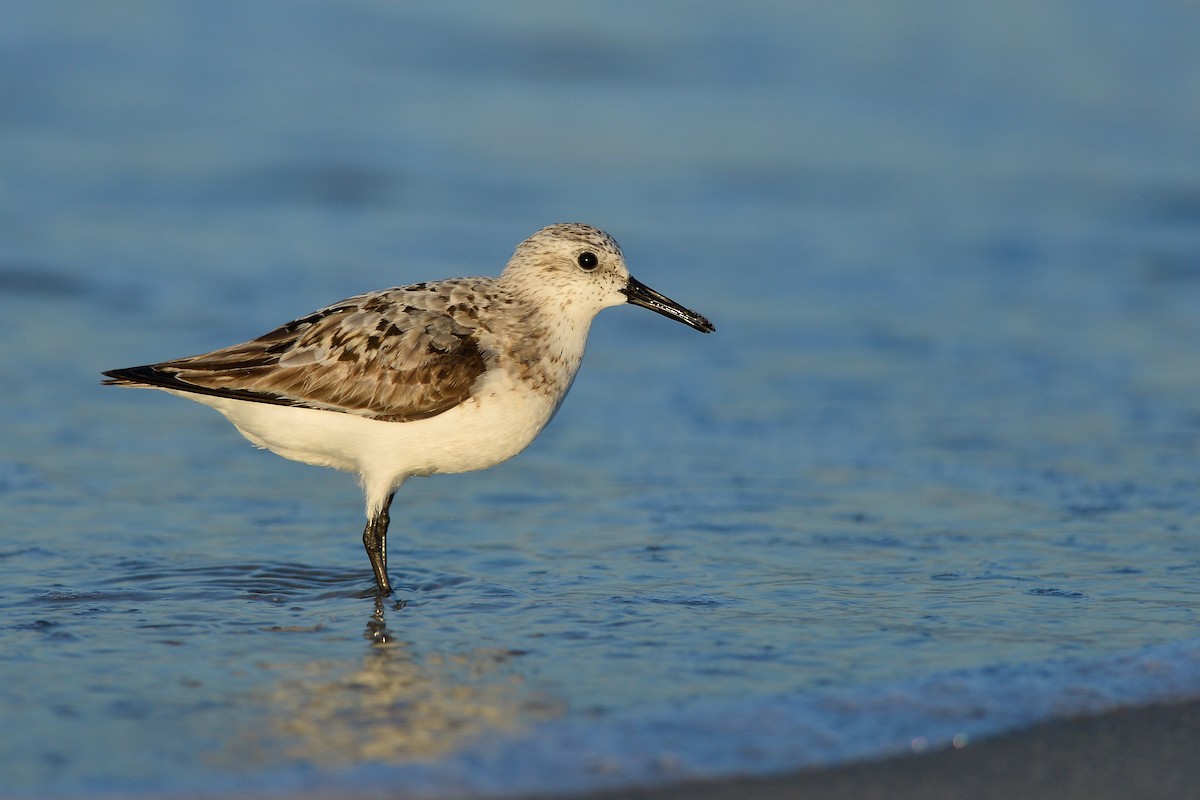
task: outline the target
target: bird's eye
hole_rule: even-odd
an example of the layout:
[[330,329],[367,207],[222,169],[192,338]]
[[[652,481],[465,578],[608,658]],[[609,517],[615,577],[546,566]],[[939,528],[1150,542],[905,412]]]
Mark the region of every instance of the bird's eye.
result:
[[577,261],[578,264],[583,270],[590,271],[594,269],[598,266],[598,257],[592,251],[585,251],[578,256]]

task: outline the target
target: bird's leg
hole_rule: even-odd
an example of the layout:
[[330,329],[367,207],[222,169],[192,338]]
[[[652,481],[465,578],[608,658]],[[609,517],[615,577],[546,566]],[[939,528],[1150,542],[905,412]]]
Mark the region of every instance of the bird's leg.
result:
[[375,575],[378,593],[384,595],[392,593],[387,573],[386,538],[390,520],[389,515],[389,508],[395,493],[388,496],[381,510],[369,519],[363,532],[363,542]]

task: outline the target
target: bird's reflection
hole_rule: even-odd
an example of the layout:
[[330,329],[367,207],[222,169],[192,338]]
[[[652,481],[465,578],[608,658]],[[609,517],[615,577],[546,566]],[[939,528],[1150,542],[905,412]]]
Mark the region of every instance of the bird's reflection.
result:
[[[386,621],[385,602],[383,598],[376,596],[373,617],[368,621],[364,635],[374,645],[385,645],[391,643],[392,638],[387,628]],[[399,612],[406,606],[406,600],[394,601],[393,610]]]
[[371,642],[359,665],[328,661],[267,667],[285,673],[260,699],[270,723],[257,726],[233,743],[239,758],[270,761],[295,759],[328,767],[368,761],[403,762],[441,757],[476,737],[499,731],[509,731],[560,714],[562,705],[525,685],[514,665],[520,652],[493,648],[421,654],[412,642],[402,640],[388,629],[387,614],[401,610],[403,604],[377,602],[363,635]]

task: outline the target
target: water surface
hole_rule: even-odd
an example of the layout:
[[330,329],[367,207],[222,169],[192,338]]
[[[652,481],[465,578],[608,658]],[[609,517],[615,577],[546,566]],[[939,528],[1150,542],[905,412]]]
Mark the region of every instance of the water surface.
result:
[[[665,6],[555,10],[475,4],[442,10],[308,3],[42,4],[8,12],[0,37],[0,315],[4,319],[0,536],[0,793],[27,796],[316,790],[497,793],[784,769],[967,740],[1056,714],[1200,693],[1197,648],[1200,497],[1200,161],[1200,65],[1190,35],[1200,21],[1188,3],[910,4],[861,14],[838,3],[787,11],[766,3],[704,13]],[[213,411],[164,395],[99,387],[100,370],[215,349],[360,291],[451,275],[497,272],[517,242],[545,223],[578,219],[612,231],[639,279],[711,317],[719,331],[708,338],[635,308],[608,309],[595,323],[585,364],[558,418],[525,454],[488,472],[411,481],[395,499],[391,563],[398,599],[376,607],[359,535],[363,512],[354,479],[254,451]]]

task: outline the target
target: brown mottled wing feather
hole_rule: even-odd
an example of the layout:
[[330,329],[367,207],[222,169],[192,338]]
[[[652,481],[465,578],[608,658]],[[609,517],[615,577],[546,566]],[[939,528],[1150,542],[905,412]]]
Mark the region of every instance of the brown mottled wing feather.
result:
[[479,288],[459,280],[443,285],[423,284],[355,297],[282,326],[254,340],[198,356],[104,373],[116,384],[150,386],[251,401],[325,409],[390,421],[408,421],[435,416],[465,401],[487,364],[474,333],[478,325],[469,303],[460,302]]

